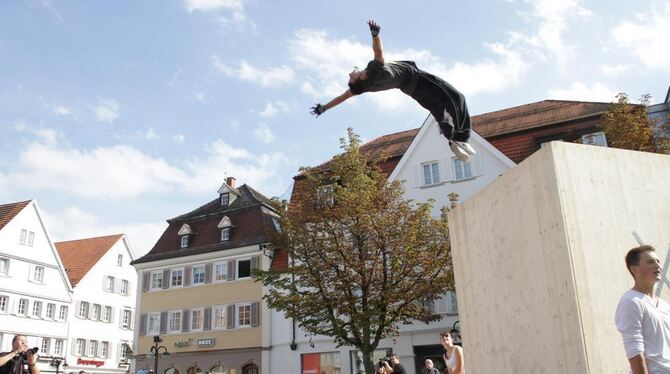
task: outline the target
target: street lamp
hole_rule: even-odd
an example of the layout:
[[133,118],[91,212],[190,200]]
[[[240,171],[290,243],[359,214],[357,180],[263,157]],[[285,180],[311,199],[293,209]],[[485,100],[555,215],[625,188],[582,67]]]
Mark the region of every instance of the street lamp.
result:
[[158,361],[160,350],[163,349],[163,356],[169,356],[169,352],[165,346],[159,345],[162,341],[161,337],[159,336],[153,336],[154,344],[150,349],[150,354],[154,354],[154,374],[158,374]]
[[68,366],[66,359],[62,357],[52,356],[49,365],[56,368],[56,374],[59,374],[59,368],[62,364],[64,370],[66,370]]

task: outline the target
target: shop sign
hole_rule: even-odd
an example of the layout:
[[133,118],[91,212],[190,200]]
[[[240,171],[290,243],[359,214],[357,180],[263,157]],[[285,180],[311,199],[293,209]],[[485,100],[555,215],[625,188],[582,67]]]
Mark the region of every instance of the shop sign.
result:
[[191,346],[193,343],[193,339],[190,338],[186,340],[176,341],[174,342],[174,346],[177,348],[185,348]]
[[105,362],[104,361],[90,360],[84,360],[80,358],[78,358],[77,361],[77,365],[95,366],[96,368],[99,367],[103,366]]
[[215,345],[215,338],[204,338],[200,339],[197,339],[197,341],[196,343],[198,347],[211,347]]

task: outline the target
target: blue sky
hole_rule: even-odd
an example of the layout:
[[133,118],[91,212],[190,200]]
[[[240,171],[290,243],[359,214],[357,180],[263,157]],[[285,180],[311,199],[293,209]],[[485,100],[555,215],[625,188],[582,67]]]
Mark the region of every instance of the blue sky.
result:
[[665,1],[592,0],[388,1],[204,0],[88,1],[25,0],[0,2],[0,203],[36,198],[56,241],[125,231],[138,254],[147,252],[166,226],[165,221],[213,199],[226,176],[232,176],[269,196],[289,196],[292,179],[300,166],[321,163],[339,150],[339,140],[350,126],[365,140],[420,126],[428,113],[398,91],[359,96],[317,119],[309,115],[308,108],[316,102],[324,103],[346,89],[347,73],[355,66],[364,66],[372,56],[366,20],[372,16],[381,24],[386,58],[415,60],[421,67],[448,80],[466,95],[472,115],[552,98],[610,102],[620,90],[635,98],[650,92],[653,104],[664,99],[670,83],[670,5]]

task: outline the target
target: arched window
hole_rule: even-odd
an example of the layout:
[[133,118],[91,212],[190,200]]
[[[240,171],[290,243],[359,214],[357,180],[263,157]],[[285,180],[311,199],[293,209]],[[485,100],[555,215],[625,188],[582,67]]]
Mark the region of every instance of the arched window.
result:
[[228,368],[227,368],[221,364],[219,364],[219,365],[211,367],[209,371],[210,373],[211,374],[229,374],[229,372]]
[[259,374],[259,370],[257,366],[254,364],[248,364],[242,367],[242,374]]
[[193,366],[195,367],[189,367],[191,368],[187,369],[187,374],[203,374],[203,372],[201,368],[197,366]]
[[164,374],[180,374],[180,371],[177,369],[173,367],[174,368],[170,368],[166,370],[165,370]]

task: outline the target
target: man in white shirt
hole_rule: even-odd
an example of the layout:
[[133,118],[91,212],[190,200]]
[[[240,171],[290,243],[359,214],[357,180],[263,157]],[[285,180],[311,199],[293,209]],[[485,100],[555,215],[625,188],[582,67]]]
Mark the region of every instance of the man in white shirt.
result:
[[670,373],[670,305],[654,295],[656,283],[661,279],[661,270],[660,261],[653,247],[645,245],[630,250],[626,256],[626,265],[635,282],[634,287],[623,294],[617,307],[615,318],[616,325],[623,338],[624,348],[633,374],[660,374]]

